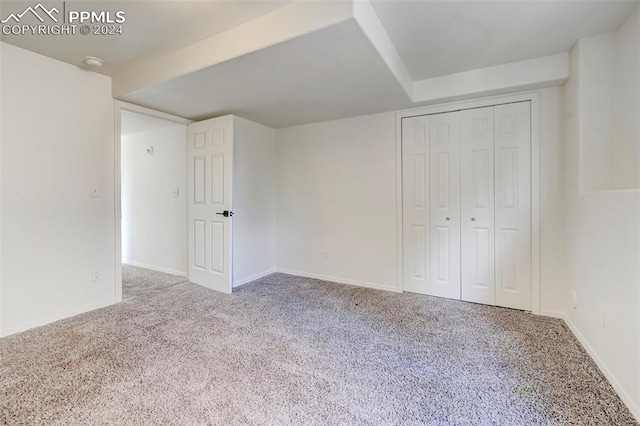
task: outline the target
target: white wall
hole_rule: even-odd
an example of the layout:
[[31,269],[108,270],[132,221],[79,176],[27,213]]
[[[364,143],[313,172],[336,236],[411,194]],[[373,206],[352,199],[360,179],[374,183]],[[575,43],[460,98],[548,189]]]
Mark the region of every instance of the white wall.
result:
[[[397,289],[396,267],[395,113],[384,113],[341,120],[291,127],[277,130],[277,269],[305,275],[315,276],[377,287]],[[323,258],[326,249],[328,259]]]
[[[583,120],[593,119],[580,110],[586,107],[585,97],[593,102],[597,102],[583,78],[590,79],[599,65],[597,61],[581,58],[582,53],[593,54],[582,41],[571,51],[572,75],[564,88],[566,126],[564,159],[566,212],[567,224],[567,277],[568,289],[577,295],[577,306],[574,310],[568,302],[566,306],[567,321],[637,418],[640,418],[640,190],[584,192],[580,189],[585,170],[581,153],[594,141],[583,132],[585,124]],[[600,122],[600,126],[609,126],[607,122]],[[604,312],[604,327],[601,321]]]
[[573,75],[579,69],[580,77],[576,82],[580,94],[576,98],[579,108],[578,130],[580,141],[580,188],[585,191],[599,191],[617,189],[640,188],[640,119],[640,37],[640,18],[639,5],[616,32],[598,35],[581,39],[576,47],[580,54],[573,56],[572,67]]
[[[2,267],[1,334],[6,335],[114,302],[114,109],[109,78],[3,43],[1,47],[2,156],[1,173]],[[92,282],[90,273],[94,270],[101,271],[101,280]],[[100,198],[90,198],[90,189],[99,188]]]
[[[390,289],[398,289],[396,255],[396,152],[395,113],[385,113],[341,120],[277,129],[277,265],[279,270]],[[540,90],[541,234],[541,307],[544,313],[560,315],[566,304],[566,290],[564,286],[564,232],[563,197],[561,191],[561,91],[558,87]],[[329,251],[329,259],[322,258],[325,250]]]
[[614,180],[615,188],[640,188],[640,55],[640,6],[638,6],[626,20],[616,33],[616,65],[614,79],[616,83],[614,97],[614,139],[615,143],[614,154]]
[[[186,196],[186,126],[162,120],[160,127],[122,137],[121,150],[122,202],[122,260],[126,263],[175,274],[186,275],[187,266],[186,215],[187,209]],[[146,150],[153,146],[153,154],[149,155]],[[173,195],[177,189],[179,196]]]
[[564,213],[566,206],[562,182],[565,178],[563,159],[564,152],[563,145],[563,103],[562,91],[560,87],[546,88],[539,91],[540,117],[540,220],[541,300],[541,313],[546,315],[561,316],[566,306],[567,297],[566,280],[566,217]]
[[235,287],[275,271],[275,130],[238,117],[234,117],[234,131],[233,210],[235,214],[233,218],[233,281]]
[[587,191],[611,190],[614,186],[614,158],[613,129],[614,105],[613,100],[615,53],[615,34],[609,33],[581,39],[578,44],[581,54],[577,57],[579,62],[574,62],[572,70],[574,74],[579,67],[581,71],[581,77],[578,82],[580,93],[578,100],[580,107],[576,112],[579,116],[581,145],[579,152],[580,160],[580,177],[581,189]]

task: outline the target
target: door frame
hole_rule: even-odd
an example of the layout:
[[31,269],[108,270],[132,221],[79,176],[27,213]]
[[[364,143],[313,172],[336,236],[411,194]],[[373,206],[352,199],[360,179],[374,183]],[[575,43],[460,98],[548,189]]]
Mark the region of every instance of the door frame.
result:
[[402,176],[402,119],[411,117],[457,111],[467,109],[487,107],[496,105],[529,101],[531,102],[531,183],[532,257],[532,284],[531,293],[533,314],[540,315],[541,297],[541,282],[540,237],[541,233],[540,222],[540,143],[539,138],[540,130],[539,91],[529,91],[505,95],[486,97],[463,101],[456,101],[429,106],[403,110],[396,113],[396,221],[397,275],[398,289],[404,292],[403,267],[404,263],[403,252],[403,202],[402,193],[403,189]]
[[[115,273],[114,292],[115,303],[122,302],[122,241],[121,230],[122,222],[121,199],[121,111],[128,111],[166,120],[185,125],[185,141],[187,137],[188,126],[192,121],[181,117],[118,100],[114,100],[114,136],[115,140],[114,147],[114,210],[115,244],[115,252],[114,269]],[[184,223],[185,229],[188,224]],[[187,271],[187,280],[188,278],[188,269]]]

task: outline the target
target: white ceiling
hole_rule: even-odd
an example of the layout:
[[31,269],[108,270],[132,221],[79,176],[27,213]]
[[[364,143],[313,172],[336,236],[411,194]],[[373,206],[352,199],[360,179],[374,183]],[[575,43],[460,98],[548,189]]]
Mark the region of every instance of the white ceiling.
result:
[[130,111],[122,110],[121,117],[121,136],[129,136],[135,134],[176,126],[182,126],[174,122]]
[[372,4],[381,22],[414,81],[486,67],[536,58],[569,51],[578,39],[590,35],[614,31],[637,4],[637,0],[629,1],[606,0],[572,1],[564,0],[508,1],[404,1],[372,0]]
[[[410,107],[415,105],[407,88],[424,79],[525,60],[569,51],[579,38],[615,30],[638,3],[634,1],[600,0],[475,1],[441,0],[371,0],[370,15],[365,16],[368,28],[361,27],[363,16],[354,19],[352,4],[347,2],[279,1],[79,1],[67,0],[66,8],[97,10],[126,10],[127,17],[124,36],[1,36],[3,41],[76,65],[88,54],[106,60],[101,72],[113,76],[116,82],[125,70],[144,70],[133,74],[133,80],[143,82],[154,70],[170,70],[174,53],[187,51],[189,46],[197,46],[201,57],[220,51],[237,53],[215,64],[211,62],[161,79],[147,81],[119,98],[127,101],[195,120],[231,113],[274,127],[314,122]],[[297,34],[247,54],[246,45],[290,31]],[[2,18],[10,12],[19,12],[36,1],[0,2]],[[227,40],[204,52],[199,40]],[[244,30],[231,38],[228,30],[242,24]],[[185,52],[177,62],[198,63]],[[351,12],[351,17],[343,18],[342,5]],[[44,1],[46,5],[60,5],[61,1]],[[266,28],[265,19],[279,24]],[[329,4],[341,6],[332,12]],[[398,71],[407,78],[397,79]]]
[[371,44],[353,20],[342,23],[184,76],[147,87],[123,96],[123,100],[181,116],[195,121],[225,114],[234,114],[276,128],[297,124],[328,120],[357,115],[410,107],[406,95]]
[[[74,65],[81,65],[85,56],[95,56],[104,60],[105,64],[98,72],[111,76],[124,68],[168,53],[205,39],[291,3],[291,1],[270,1],[266,0],[250,1],[227,1],[223,0],[195,1],[131,1],[115,0],[81,1],[67,0],[65,6],[67,10],[107,10],[113,12],[120,10],[126,11],[126,21],[123,25],[123,34],[110,36],[80,35],[0,35],[0,40]],[[4,1],[0,0],[0,14],[3,20],[11,12],[22,12],[26,7],[35,5],[39,0]],[[62,12],[64,2],[41,0],[47,8],[55,6]],[[33,24],[40,23],[31,16],[31,21],[24,22]]]

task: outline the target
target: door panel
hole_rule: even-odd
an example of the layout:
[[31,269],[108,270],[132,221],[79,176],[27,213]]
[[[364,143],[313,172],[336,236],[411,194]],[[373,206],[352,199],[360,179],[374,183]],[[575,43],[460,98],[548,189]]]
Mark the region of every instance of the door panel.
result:
[[205,221],[201,220],[193,220],[193,258],[192,262],[194,268],[204,271],[206,266],[205,267],[206,246],[206,232]]
[[426,155],[422,154],[412,155],[412,162],[411,166],[413,169],[409,172],[413,176],[414,196],[412,200],[414,208],[424,209],[425,207],[426,182],[427,182],[425,173],[426,161]]
[[218,215],[225,210],[232,210],[231,186],[233,145],[233,117],[225,116],[188,125],[188,163],[189,169],[188,174],[189,198],[188,202],[189,238],[188,250],[189,278],[191,282],[222,292],[230,293],[232,288],[231,248],[232,218]]
[[494,107],[495,122],[495,173],[496,283],[496,305],[531,311],[531,155],[530,102],[522,102]]
[[212,182],[211,189],[212,193],[211,196],[213,205],[218,205],[219,207],[223,207],[225,202],[224,197],[225,180],[224,165],[224,153],[219,153],[211,156],[212,172]]
[[434,230],[435,232],[434,236],[435,246],[433,251],[435,259],[435,280],[438,282],[448,283],[450,280],[452,268],[456,266],[451,264],[451,257],[450,253],[451,249],[450,233],[450,227],[444,227],[436,226]]
[[412,117],[402,119],[403,209],[403,261],[404,291],[429,294],[429,215],[428,202],[429,176],[428,172],[429,150],[429,117]]
[[193,165],[194,195],[193,202],[196,204],[205,204],[206,173],[206,160],[205,156],[198,156],[193,159]]
[[225,224],[221,219],[216,221],[211,221],[211,272],[221,274],[225,273],[224,256],[225,243],[224,232]]
[[411,252],[410,252],[413,256],[413,273],[411,276],[416,279],[423,280],[427,279],[426,272],[426,227],[421,225],[413,225],[412,243]]
[[480,303],[495,304],[494,261],[494,107],[487,107],[461,111],[461,118],[461,232],[462,268],[462,300]]
[[501,249],[501,258],[499,264],[500,270],[498,274],[501,280],[501,290],[506,291],[517,292],[519,289],[519,283],[517,277],[517,261],[519,233],[517,229],[503,229],[500,230],[498,243]]
[[448,152],[434,154],[434,158],[433,165],[435,169],[433,174],[435,191],[432,201],[439,209],[449,209],[449,198],[450,194],[449,187],[450,178],[451,178],[449,170],[450,157]]
[[460,299],[460,151],[459,128],[459,112],[452,113],[438,114],[430,116],[430,209],[431,266],[431,289],[430,294],[443,297]]

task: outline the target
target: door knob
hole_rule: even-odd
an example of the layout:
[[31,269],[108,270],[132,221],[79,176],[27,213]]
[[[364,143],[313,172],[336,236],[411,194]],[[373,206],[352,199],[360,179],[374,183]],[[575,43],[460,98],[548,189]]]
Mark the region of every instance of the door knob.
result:
[[476,219],[477,218],[473,217],[472,216],[471,221],[475,221]]
[[229,217],[234,215],[235,214],[231,211],[225,210],[225,211],[216,213],[217,215],[221,215],[225,217]]

